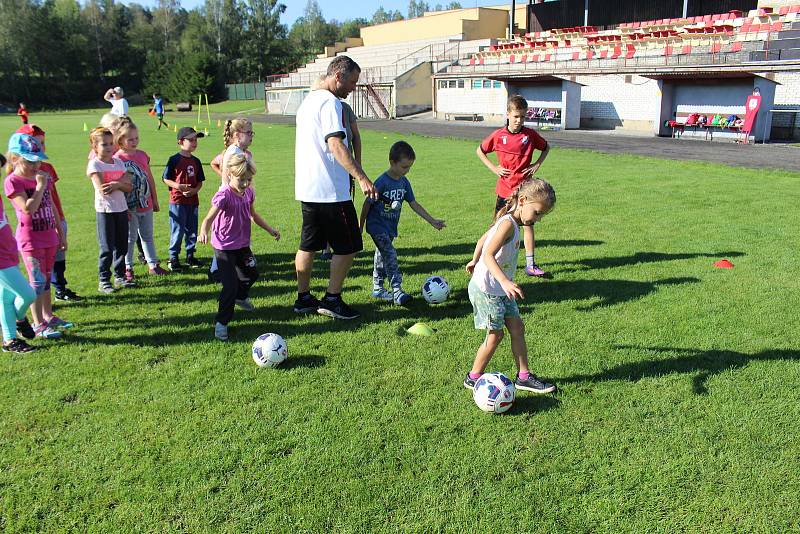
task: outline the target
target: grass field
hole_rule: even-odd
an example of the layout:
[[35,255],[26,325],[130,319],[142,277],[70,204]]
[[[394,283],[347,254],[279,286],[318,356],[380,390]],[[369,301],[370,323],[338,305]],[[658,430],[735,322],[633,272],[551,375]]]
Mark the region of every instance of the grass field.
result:
[[[439,233],[405,209],[397,242],[406,289],[417,297],[422,280],[434,272],[449,278],[454,294],[445,306],[429,307],[419,297],[408,310],[369,299],[372,244],[359,256],[347,281],[345,298],[364,314],[358,322],[335,322],[320,316],[299,317],[290,312],[295,293],[293,258],[299,238],[299,209],[293,198],[294,130],[256,123],[257,208],[284,236],[278,243],[256,228],[253,243],[262,277],[253,290],[256,313],[235,312],[230,344],[212,341],[218,289],[199,271],[156,279],[139,273],[141,287],[104,297],[97,293],[97,254],[91,184],[84,175],[88,145],[82,123],[94,124],[100,114],[33,115],[47,133],[47,150],[60,175],[59,189],[71,227],[67,275],[72,288],[89,298],[82,304],[57,305],[57,313],[77,325],[62,342],[36,342],[46,350],[23,356],[3,354],[0,363],[0,531],[387,532],[401,531],[504,532],[782,532],[800,529],[800,320],[798,174],[554,149],[540,172],[558,191],[557,208],[538,226],[538,262],[554,274],[552,280],[531,280],[517,273],[527,298],[521,303],[533,370],[561,387],[554,396],[520,395],[510,414],[492,417],[479,411],[461,382],[483,337],[473,326],[463,267],[492,214],[494,180],[474,157],[474,142],[410,136],[419,159],[409,175],[420,203],[449,226]],[[291,359],[277,370],[258,370],[248,354],[253,338],[270,330],[286,337]],[[176,147],[173,132],[154,132],[154,120],[136,108],[143,148],[151,155],[156,176]],[[364,132],[365,168],[373,178],[386,169],[386,152],[397,136]],[[209,139],[201,140],[198,155],[206,164],[223,145],[215,122]],[[514,374],[508,339],[489,369]],[[164,211],[157,214],[156,241],[162,258],[167,249],[168,221]],[[437,330],[429,339],[404,334],[406,327],[423,320]],[[208,183],[200,195],[204,212],[218,181],[207,166]],[[326,264],[319,261],[314,291],[323,291]],[[733,270],[715,269],[711,263],[724,257],[736,264]],[[10,135],[17,118],[1,117],[0,130]],[[178,126],[195,124],[189,114]],[[158,192],[166,208],[166,187]]]

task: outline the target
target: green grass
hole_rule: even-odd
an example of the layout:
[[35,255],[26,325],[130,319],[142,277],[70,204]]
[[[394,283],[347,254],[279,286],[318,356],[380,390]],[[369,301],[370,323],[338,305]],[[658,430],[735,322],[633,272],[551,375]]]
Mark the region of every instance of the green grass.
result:
[[[59,188],[70,224],[68,275],[72,288],[89,297],[83,304],[58,305],[57,313],[78,324],[62,342],[36,342],[44,351],[0,357],[0,531],[242,531],[318,532],[417,531],[748,532],[797,530],[800,486],[800,323],[798,174],[554,149],[541,171],[558,193],[557,208],[538,226],[538,261],[553,273],[553,280],[530,280],[517,273],[527,297],[521,304],[533,370],[561,386],[556,396],[520,394],[510,414],[492,417],[477,410],[461,381],[483,336],[473,328],[463,267],[492,213],[494,180],[474,157],[474,142],[409,136],[419,158],[410,175],[418,199],[433,215],[447,219],[448,228],[439,233],[405,209],[397,245],[406,288],[416,296],[425,277],[436,272],[449,278],[454,294],[445,306],[429,307],[419,299],[407,310],[369,299],[372,244],[358,258],[346,285],[346,299],[364,313],[355,323],[294,315],[289,308],[295,296],[293,257],[299,238],[299,209],[293,198],[294,131],[287,127],[256,124],[257,208],[284,236],[278,243],[256,228],[253,243],[262,277],[253,290],[256,313],[236,312],[228,345],[211,341],[218,289],[200,271],[157,279],[140,275],[141,288],[98,296],[92,188],[84,173],[88,146],[81,126],[100,114],[33,115],[48,133],[48,152],[61,176]],[[289,343],[290,359],[282,370],[258,370],[248,354],[253,338],[268,331],[281,333]],[[143,148],[151,155],[155,175],[176,149],[173,133],[151,131],[156,123],[136,108]],[[364,132],[365,168],[373,178],[385,169],[388,149],[396,134]],[[513,362],[506,339],[489,369],[513,374]],[[198,155],[206,163],[222,146],[215,123],[211,139],[201,140]],[[167,216],[157,213],[156,242],[163,258],[169,241]],[[421,320],[438,330],[430,339],[406,335],[403,330]],[[210,170],[201,201],[205,210],[218,179]],[[711,263],[724,256],[734,261],[735,270],[716,270]],[[326,264],[318,262],[314,291],[323,290]],[[7,133],[18,124],[12,117],[2,117],[0,127]]]

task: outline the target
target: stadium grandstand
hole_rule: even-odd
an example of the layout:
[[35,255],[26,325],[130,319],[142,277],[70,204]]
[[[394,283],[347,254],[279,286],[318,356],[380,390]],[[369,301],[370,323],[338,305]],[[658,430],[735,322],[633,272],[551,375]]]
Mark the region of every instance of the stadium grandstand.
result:
[[[528,119],[535,127],[559,129],[586,128],[649,131],[662,136],[694,136],[751,140],[800,139],[800,1],[712,0],[672,0],[658,3],[627,0],[557,0],[553,1],[426,13],[424,17],[362,28],[360,38],[329,46],[315,61],[293,73],[268,80],[265,90],[269,113],[292,113],[335,54],[347,54],[363,67],[359,88],[349,99],[360,117],[395,118],[427,110],[441,120],[467,120],[498,124],[504,120],[506,99],[519,93],[529,101]],[[743,135],[741,122],[745,115],[745,100],[755,92],[760,92],[761,106],[754,124]]]

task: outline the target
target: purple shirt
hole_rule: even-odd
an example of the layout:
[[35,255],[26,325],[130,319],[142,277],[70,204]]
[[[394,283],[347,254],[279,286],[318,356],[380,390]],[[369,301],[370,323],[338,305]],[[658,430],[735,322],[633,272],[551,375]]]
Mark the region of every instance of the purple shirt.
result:
[[255,194],[251,187],[246,188],[242,196],[229,187],[223,187],[212,197],[212,205],[220,210],[212,224],[211,245],[218,250],[238,250],[249,246],[251,234],[251,209]]
[[[30,251],[59,246],[60,242],[56,228],[56,210],[52,197],[52,179],[49,179],[47,188],[44,193],[39,207],[33,214],[28,214],[14,206],[18,222],[16,236],[18,247],[22,251]],[[6,177],[4,188],[6,196],[10,199],[23,193],[30,199],[34,194],[36,187],[36,178],[27,178],[12,173]]]

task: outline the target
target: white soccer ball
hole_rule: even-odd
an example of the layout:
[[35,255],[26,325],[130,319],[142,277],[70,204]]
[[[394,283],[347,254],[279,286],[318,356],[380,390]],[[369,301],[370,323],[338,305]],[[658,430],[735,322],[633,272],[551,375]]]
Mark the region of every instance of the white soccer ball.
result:
[[450,292],[450,286],[445,278],[437,275],[435,275],[428,278],[424,283],[421,290],[424,299],[431,304],[439,304],[446,301]]
[[285,361],[288,356],[288,350],[286,342],[280,335],[273,333],[266,333],[259,336],[255,341],[252,347],[252,357],[255,363],[260,367],[268,367],[275,368]]
[[476,405],[484,412],[497,414],[506,412],[510,409],[514,402],[516,391],[514,384],[510,379],[501,373],[485,373],[476,381],[473,391],[473,399]]

